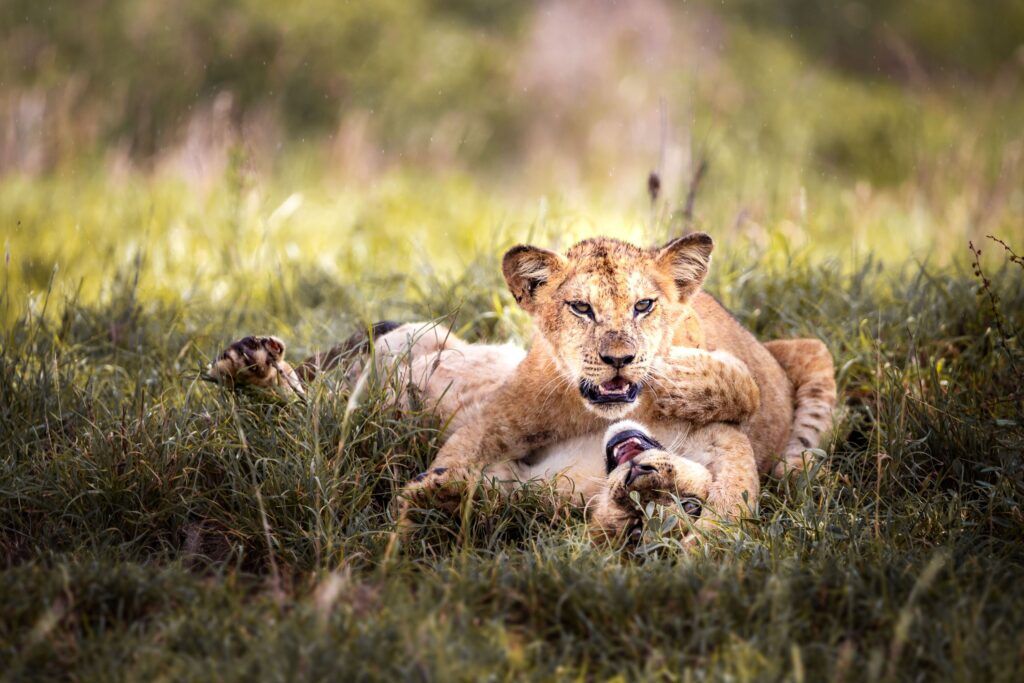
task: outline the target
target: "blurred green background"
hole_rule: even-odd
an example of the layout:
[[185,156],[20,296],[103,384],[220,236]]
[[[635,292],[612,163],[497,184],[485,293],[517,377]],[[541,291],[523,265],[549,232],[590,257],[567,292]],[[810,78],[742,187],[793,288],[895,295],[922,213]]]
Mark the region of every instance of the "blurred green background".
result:
[[[1024,95],[1024,2],[935,0],[669,2],[406,0],[364,2],[233,0],[154,2],[135,0],[2,0],[0,11],[0,218],[13,303],[46,288],[57,266],[59,283],[87,300],[101,294],[106,274],[144,257],[143,288],[180,295],[197,287],[217,298],[236,293],[250,273],[304,271],[344,280],[425,268],[459,274],[474,257],[496,258],[502,246],[530,238],[560,246],[577,236],[601,232],[650,242],[693,227],[711,232],[724,250],[751,264],[802,252],[855,265],[871,253],[897,264],[908,258],[942,263],[965,258],[967,241],[993,232],[1013,241],[1024,234]],[[654,170],[663,182],[657,205],[652,208],[645,181]],[[692,211],[680,211],[698,174]]]

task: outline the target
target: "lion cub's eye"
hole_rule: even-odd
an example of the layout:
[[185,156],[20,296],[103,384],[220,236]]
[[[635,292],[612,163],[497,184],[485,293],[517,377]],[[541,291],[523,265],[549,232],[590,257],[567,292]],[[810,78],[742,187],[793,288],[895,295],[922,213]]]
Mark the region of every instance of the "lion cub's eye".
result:
[[570,301],[572,302],[567,302],[572,312],[579,316],[593,318],[594,316],[593,310],[590,304],[580,301]]
[[655,301],[654,299],[644,299],[637,301],[634,307],[635,314],[638,315],[644,314],[648,312],[653,308]]

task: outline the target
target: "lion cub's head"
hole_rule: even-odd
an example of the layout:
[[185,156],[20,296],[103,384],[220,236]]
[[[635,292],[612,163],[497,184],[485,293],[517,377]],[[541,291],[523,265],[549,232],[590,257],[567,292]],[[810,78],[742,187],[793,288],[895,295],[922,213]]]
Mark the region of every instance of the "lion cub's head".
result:
[[586,407],[607,418],[619,418],[632,410],[651,371],[651,360],[671,346],[674,326],[706,276],[714,241],[705,233],[696,233],[675,240],[660,248],[646,249],[613,239],[601,238],[585,240],[570,248],[565,256],[532,246],[515,246],[504,255],[503,274],[515,299],[533,318],[565,380],[578,388]]

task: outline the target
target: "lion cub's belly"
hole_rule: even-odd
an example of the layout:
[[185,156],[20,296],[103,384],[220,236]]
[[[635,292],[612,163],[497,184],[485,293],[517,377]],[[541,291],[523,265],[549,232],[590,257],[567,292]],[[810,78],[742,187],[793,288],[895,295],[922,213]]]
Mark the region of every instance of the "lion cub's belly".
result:
[[567,439],[537,450],[529,457],[521,460],[503,464],[487,470],[486,474],[514,481],[553,481],[559,494],[587,502],[600,492],[607,475],[604,455],[603,432]]

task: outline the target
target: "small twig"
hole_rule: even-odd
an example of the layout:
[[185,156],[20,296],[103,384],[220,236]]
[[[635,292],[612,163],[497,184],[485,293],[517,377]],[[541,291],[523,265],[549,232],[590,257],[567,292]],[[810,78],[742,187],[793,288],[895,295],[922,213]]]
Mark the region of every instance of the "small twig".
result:
[[1006,242],[992,235],[986,235],[987,238],[1001,245],[1007,253],[1007,257],[1011,262],[1016,264],[1019,266],[1024,267],[1024,258],[1016,254]]
[[658,160],[654,169],[649,173],[647,181],[647,189],[650,202],[650,228],[654,228],[656,222],[658,201],[662,184],[661,177],[664,171],[665,159],[668,142],[668,127],[667,108],[663,97],[659,101],[659,112],[660,134]]
[[[1012,373],[1019,378],[1024,379],[1023,375],[1016,365],[1013,354],[1006,341],[1012,336],[1007,331],[1004,320],[999,308],[999,298],[992,286],[991,282],[984,273],[980,262],[981,250],[973,245],[973,241],[969,241],[969,249],[974,257],[972,265],[975,276],[979,278],[982,290],[987,297],[993,316],[999,345],[1003,348]],[[999,242],[1009,253],[1012,262],[1018,263],[1020,258],[1003,242],[989,235],[992,240]]]
[[661,187],[661,182],[660,177],[657,171],[652,171],[648,177],[647,184],[648,194],[653,208],[658,198]]

